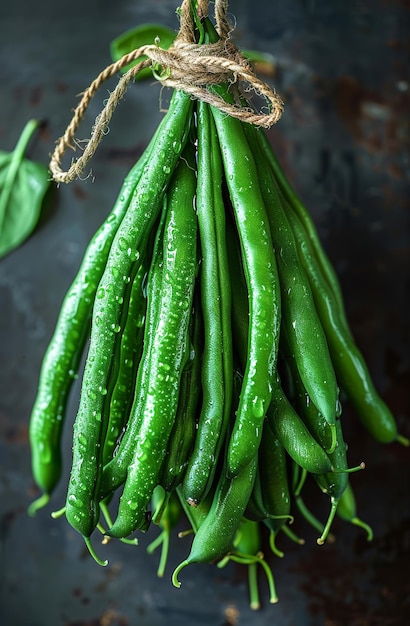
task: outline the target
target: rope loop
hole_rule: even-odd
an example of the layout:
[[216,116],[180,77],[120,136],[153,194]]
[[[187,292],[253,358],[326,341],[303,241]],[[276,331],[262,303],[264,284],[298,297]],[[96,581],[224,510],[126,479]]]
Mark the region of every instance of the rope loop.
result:
[[[86,165],[92,157],[105,134],[112,116],[119,102],[123,97],[129,85],[143,68],[152,67],[155,72],[155,77],[165,86],[184,91],[196,99],[204,101],[216,107],[228,115],[254,125],[269,128],[279,120],[283,111],[283,102],[273,89],[255,75],[250,65],[229,38],[232,31],[227,18],[227,0],[215,0],[215,24],[220,39],[217,43],[199,45],[195,41],[195,27],[190,8],[190,0],[183,0],[180,12],[180,29],[172,46],[167,51],[156,45],[146,45],[134,50],[103,70],[83,93],[80,101],[64,134],[58,141],[50,162],[50,169],[53,179],[58,183],[68,183],[81,175]],[[87,141],[82,155],[72,163],[68,171],[63,171],[61,165],[62,159],[68,148],[75,150],[76,141],[75,134],[92,99],[103,83],[114,76],[124,67],[137,60],[146,57],[126,72],[119,80],[115,88],[110,94],[102,111],[96,119],[92,129],[91,138]],[[246,92],[252,91],[265,100],[268,105],[268,112],[259,112],[250,107],[227,103],[209,89],[209,85],[216,85],[225,82],[236,84],[241,82],[248,85]],[[200,18],[207,15],[208,1],[198,0],[197,12]]]

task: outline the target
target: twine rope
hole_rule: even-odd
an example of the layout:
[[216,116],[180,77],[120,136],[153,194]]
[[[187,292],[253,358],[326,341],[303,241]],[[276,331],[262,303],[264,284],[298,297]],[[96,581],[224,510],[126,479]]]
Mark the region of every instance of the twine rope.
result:
[[[191,17],[190,0],[183,0],[180,17],[180,29],[172,46],[167,51],[156,45],[146,45],[134,50],[106,68],[97,76],[83,93],[64,134],[58,141],[50,161],[50,169],[53,179],[58,183],[68,183],[81,175],[105,135],[112,116],[119,102],[123,97],[130,83],[142,69],[149,67],[161,68],[160,74],[155,73],[156,78],[165,86],[181,90],[216,107],[228,115],[254,125],[269,128],[279,120],[283,111],[283,103],[281,99],[271,87],[257,77],[249,64],[230,40],[231,27],[227,18],[227,0],[215,0],[215,24],[220,40],[215,43],[198,45],[195,41],[195,26]],[[91,138],[87,141],[82,155],[72,163],[67,171],[63,171],[61,164],[64,155],[68,148],[75,150],[75,134],[92,99],[103,83],[114,76],[124,67],[144,56],[148,57],[129,70],[121,77],[108,99],[102,111],[96,119],[92,129]],[[258,112],[251,108],[235,104],[229,104],[210,90],[207,86],[228,82],[232,84],[239,81],[248,84],[248,90],[254,91],[270,105],[268,112]],[[208,1],[199,0],[197,10],[199,19],[207,15]]]

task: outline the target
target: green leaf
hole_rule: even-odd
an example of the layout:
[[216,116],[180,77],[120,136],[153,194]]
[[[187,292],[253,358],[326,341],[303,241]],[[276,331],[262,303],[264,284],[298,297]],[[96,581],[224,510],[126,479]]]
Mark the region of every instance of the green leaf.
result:
[[[156,44],[163,49],[168,49],[172,44],[176,37],[176,32],[169,28],[161,25],[153,24],[143,24],[127,31],[119,36],[110,43],[110,52],[113,62],[117,61],[125,55],[138,48],[145,45]],[[138,73],[134,80],[142,80],[152,77],[152,70],[149,68],[145,68]],[[138,60],[133,62],[121,69],[122,73],[124,73],[141,61],[146,60],[147,56],[141,56]]]
[[27,239],[34,229],[40,216],[44,196],[51,182],[47,167],[43,164],[32,161],[24,157],[25,151],[32,136],[40,123],[36,120],[30,120],[26,125],[21,134],[15,149],[11,152],[0,151],[0,259],[16,248]]

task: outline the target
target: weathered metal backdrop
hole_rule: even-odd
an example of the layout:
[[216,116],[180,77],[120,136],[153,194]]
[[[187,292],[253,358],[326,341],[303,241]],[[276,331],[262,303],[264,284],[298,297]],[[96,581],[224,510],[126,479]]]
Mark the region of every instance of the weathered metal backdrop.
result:
[[[138,84],[129,89],[91,166],[95,179],[60,187],[35,233],[22,247],[0,262],[0,542],[1,573],[0,622],[2,626],[210,626],[279,624],[283,626],[378,626],[408,624],[410,617],[410,556],[409,451],[398,445],[379,446],[358,425],[348,404],[344,410],[351,463],[366,460],[366,470],[354,478],[360,515],[374,527],[375,539],[369,544],[360,530],[336,521],[336,544],[317,547],[315,531],[299,521],[296,528],[307,539],[303,548],[283,539],[284,559],[270,558],[277,584],[279,603],[269,607],[263,579],[260,586],[264,607],[258,614],[249,611],[245,569],[232,565],[220,571],[215,566],[193,566],[183,572],[181,590],[174,589],[168,577],[156,578],[157,557],[144,554],[152,533],[135,549],[114,542],[105,549],[111,565],[100,569],[86,554],[81,538],[62,520],[51,520],[50,511],[63,505],[64,485],[57,489],[51,506],[31,520],[25,510],[33,495],[27,428],[42,356],[52,332],[61,301],[77,269],[88,240],[110,210],[122,180],[160,121],[158,85]],[[231,0],[230,10],[237,20],[236,41],[240,46],[270,52],[276,59],[276,74],[269,79],[286,101],[286,109],[281,121],[270,133],[271,141],[295,188],[311,210],[343,286],[350,324],[381,392],[393,410],[403,433],[410,436],[409,415],[409,130],[410,90],[409,61],[409,2],[360,0],[291,0],[287,2]],[[109,61],[109,41],[135,24],[151,21],[177,28],[174,0],[141,1],[27,2],[3,2],[0,11],[0,148],[10,150],[29,117],[43,117],[48,125],[31,148],[32,157],[47,162],[56,138],[62,134],[79,95]],[[86,136],[108,93],[103,89],[93,102],[79,137]],[[171,547],[170,563],[175,564],[186,554],[187,544],[176,538]],[[327,501],[314,488],[311,495],[318,514],[326,515]],[[66,475],[70,456],[70,425],[65,431]],[[68,420],[73,420],[79,386],[73,391]]]

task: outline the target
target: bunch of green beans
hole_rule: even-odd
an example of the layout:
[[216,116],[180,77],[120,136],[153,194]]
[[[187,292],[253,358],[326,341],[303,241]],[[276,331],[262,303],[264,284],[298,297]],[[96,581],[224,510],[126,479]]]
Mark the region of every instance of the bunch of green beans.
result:
[[[30,424],[33,476],[42,494],[28,509],[33,514],[48,502],[62,472],[62,433],[70,389],[86,354],[78,411],[73,427],[72,460],[65,505],[54,516],[63,516],[80,533],[97,563],[107,564],[97,555],[90,539],[94,532],[135,544],[135,533],[157,525],[163,529],[148,551],[163,545],[158,575],[164,574],[170,534],[184,514],[193,537],[189,553],[175,569],[171,580],[178,587],[180,571],[191,563],[236,561],[248,565],[251,608],[260,607],[255,569],[260,564],[269,584],[271,602],[278,600],[272,574],[262,552],[263,532],[268,534],[271,551],[283,557],[275,542],[279,531],[301,543],[288,525],[300,514],[318,530],[318,544],[333,540],[331,528],[335,514],[365,529],[370,540],[372,529],[358,518],[349,474],[365,466],[360,462],[351,467],[344,435],[340,391],[348,398],[365,429],[380,443],[400,442],[408,446],[408,440],[398,433],[395,419],[375,389],[368,368],[350,332],[338,279],[321,245],[311,217],[286,180],[264,131],[231,117],[177,89],[166,114],[147,149],[126,178],[113,209],[88,246],[81,267],[64,300],[53,337],[45,355]],[[328,519],[319,521],[302,499],[302,489],[309,474],[329,499]],[[218,36],[211,22],[205,17],[199,25],[200,41],[215,42]],[[212,88],[229,103],[233,97],[229,85]]]

